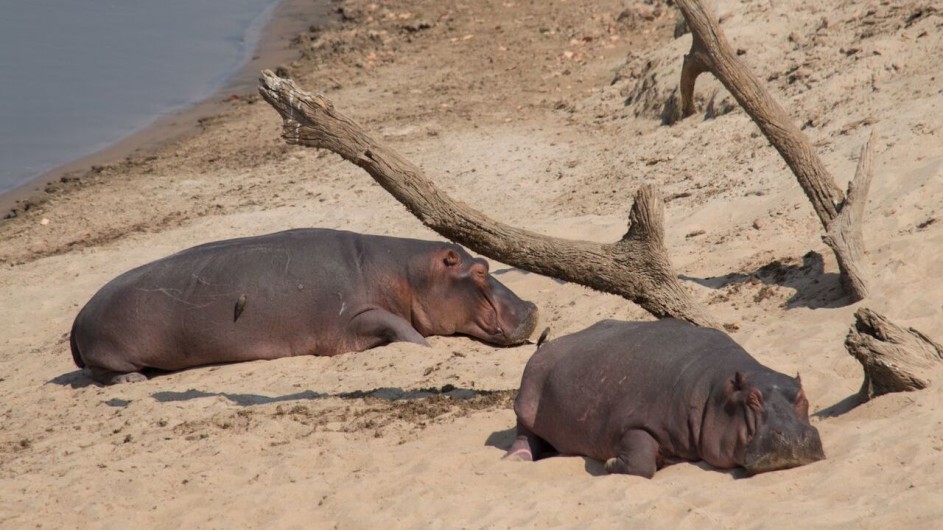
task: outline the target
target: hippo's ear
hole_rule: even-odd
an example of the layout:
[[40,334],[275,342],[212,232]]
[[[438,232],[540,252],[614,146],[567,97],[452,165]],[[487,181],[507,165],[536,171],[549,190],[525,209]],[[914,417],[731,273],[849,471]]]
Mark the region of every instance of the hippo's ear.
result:
[[733,389],[736,391],[740,391],[744,389],[745,385],[745,378],[741,372],[737,371],[735,374],[733,381]]
[[442,260],[443,264],[447,267],[452,267],[459,264],[461,262],[461,258],[455,250],[450,247],[444,254]]
[[795,379],[797,383],[801,388],[801,378],[799,373],[797,370],[797,374],[795,378]]
[[738,370],[732,378],[728,380],[725,386],[725,399],[724,408],[728,414],[733,414],[742,406],[746,397],[743,391],[745,385],[745,381],[743,376]]

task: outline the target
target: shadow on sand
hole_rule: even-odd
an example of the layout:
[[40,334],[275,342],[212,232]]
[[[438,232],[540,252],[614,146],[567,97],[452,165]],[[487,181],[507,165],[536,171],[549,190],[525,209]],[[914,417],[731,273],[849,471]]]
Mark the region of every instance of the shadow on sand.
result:
[[846,413],[867,401],[861,397],[860,393],[855,393],[834,404],[812,414],[813,417],[822,418],[822,419],[836,417]]
[[[583,459],[585,471],[592,476],[596,477],[608,475],[603,462],[589,457],[574,455],[567,455],[554,451],[548,445],[537,459],[538,461],[550,458],[557,458],[578,457]],[[492,432],[486,440],[484,445],[497,448],[504,452],[510,449],[516,437],[516,427]],[[680,461],[668,465],[694,465],[705,471],[724,473],[735,479],[749,478],[751,475],[742,468],[728,469],[719,469],[712,466],[703,461],[690,462]]]
[[446,385],[440,388],[429,388],[406,390],[399,388],[386,387],[364,391],[360,390],[348,392],[332,393],[321,393],[310,390],[279,396],[267,396],[256,394],[230,393],[224,392],[208,392],[192,389],[182,392],[169,391],[155,392],[150,396],[162,403],[184,401],[208,397],[221,396],[240,406],[249,406],[299,400],[313,400],[329,398],[350,399],[376,399],[386,401],[396,401],[420,399],[439,396],[462,400],[482,396],[491,395],[502,391],[477,390],[458,388],[453,385]]
[[680,274],[679,279],[690,281],[712,289],[719,289],[738,284],[761,283],[765,285],[774,285],[794,289],[795,293],[786,303],[786,309],[803,307],[812,309],[821,308],[837,308],[849,305],[850,299],[844,294],[838,273],[824,273],[824,261],[821,254],[811,251],[803,256],[801,264],[786,263],[776,260],[750,273],[731,273],[723,276],[711,278],[697,278]]

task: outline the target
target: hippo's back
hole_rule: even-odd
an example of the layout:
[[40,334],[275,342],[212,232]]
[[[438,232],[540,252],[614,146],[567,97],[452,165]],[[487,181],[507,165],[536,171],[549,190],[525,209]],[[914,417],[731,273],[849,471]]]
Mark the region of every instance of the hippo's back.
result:
[[560,452],[586,455],[605,460],[621,434],[630,428],[640,428],[650,432],[662,446],[674,447],[683,456],[691,434],[684,424],[689,415],[697,415],[701,411],[719,371],[711,368],[727,364],[734,369],[758,366],[756,361],[723,332],[672,319],[649,322],[602,321],[579,332],[556,339],[541,346],[527,363],[515,407],[519,419],[528,429],[549,442]]

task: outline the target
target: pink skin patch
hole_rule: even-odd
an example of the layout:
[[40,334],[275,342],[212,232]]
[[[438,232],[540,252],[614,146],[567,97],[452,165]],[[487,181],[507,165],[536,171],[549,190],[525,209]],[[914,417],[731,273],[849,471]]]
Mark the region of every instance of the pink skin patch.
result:
[[531,451],[526,448],[519,448],[509,451],[504,457],[504,459],[508,459],[523,460],[532,461],[533,457]]

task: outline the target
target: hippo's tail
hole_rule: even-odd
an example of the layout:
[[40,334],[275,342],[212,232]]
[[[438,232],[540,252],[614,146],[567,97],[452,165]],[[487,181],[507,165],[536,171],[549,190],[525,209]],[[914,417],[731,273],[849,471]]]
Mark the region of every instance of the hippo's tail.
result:
[[76,318],[71,329],[69,338],[70,342],[70,346],[74,362],[80,368],[84,368],[85,364],[80,355],[77,343],[76,342],[76,330],[78,318]]

